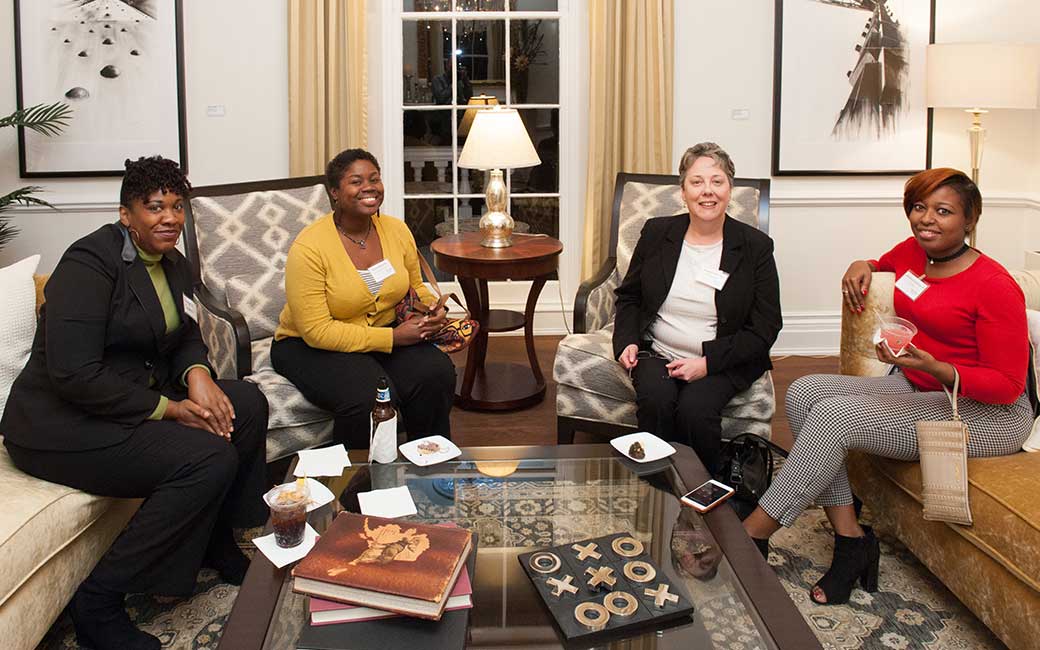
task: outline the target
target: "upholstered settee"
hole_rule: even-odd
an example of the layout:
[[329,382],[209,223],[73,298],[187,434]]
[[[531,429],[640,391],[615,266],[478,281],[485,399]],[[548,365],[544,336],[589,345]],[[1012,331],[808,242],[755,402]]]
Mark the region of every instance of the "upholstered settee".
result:
[[[574,312],[574,333],[560,341],[554,363],[553,375],[557,385],[557,421],[558,443],[571,443],[577,430],[614,436],[636,430],[636,394],[628,374],[614,358],[612,344],[615,309],[615,290],[625,275],[644,223],[650,218],[678,214],[685,211],[677,176],[619,173],[616,180],[612,219],[611,249],[614,253],[592,279],[583,282],[577,294]],[[735,396],[722,412],[723,437],[727,439],[743,433],[754,433],[768,439],[771,435],[771,420],[776,408],[771,374],[766,372],[746,390]],[[727,214],[768,233],[769,179],[738,179],[735,183]]]
[[[1022,452],[1003,457],[968,459],[969,495],[974,524],[970,527],[923,520],[921,504],[921,477],[919,463],[896,461],[856,452],[849,457],[849,474],[855,493],[868,505],[877,526],[895,535],[970,609],[1012,650],[1040,648],[1040,453]],[[885,374],[889,369],[876,360],[871,342],[875,319],[852,315],[843,313],[841,347],[841,373],[868,376]],[[865,313],[893,314],[892,301],[895,278],[892,273],[874,273]],[[1012,273],[1026,294],[1027,308],[1040,310],[1040,274],[1025,271]],[[1040,340],[1031,332],[1033,347],[1040,345]]]
[[[0,493],[3,497],[0,513],[0,646],[7,650],[30,650],[36,646],[82,582],[124,527],[140,504],[139,499],[118,499],[96,496],[26,475],[14,466],[4,447],[0,443]],[[42,278],[37,278],[37,303],[42,302]]]
[[266,455],[268,462],[332,441],[332,415],[307,401],[291,382],[273,369],[269,356],[280,313],[285,304],[284,269],[289,247],[303,228],[332,210],[322,176],[305,177],[194,188],[186,210],[185,253],[193,271],[200,327],[210,352],[210,359],[221,378],[244,379],[257,384],[270,404]]

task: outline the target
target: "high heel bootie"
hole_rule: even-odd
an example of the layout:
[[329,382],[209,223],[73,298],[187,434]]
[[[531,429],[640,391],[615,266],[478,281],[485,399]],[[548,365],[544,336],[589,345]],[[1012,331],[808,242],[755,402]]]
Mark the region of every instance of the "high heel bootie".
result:
[[97,584],[89,577],[80,586],[74,595],[69,607],[79,645],[94,650],[160,650],[161,644],[158,638],[139,629],[130,621],[124,605],[125,594],[111,591]]
[[[877,592],[878,586],[880,551],[878,540],[869,526],[863,526],[864,537],[847,537],[835,534],[835,542],[831,567],[816,584],[810,594],[811,599],[818,604],[842,604],[848,601],[855,583],[858,579],[863,589],[868,592]],[[817,600],[814,593],[817,586],[826,597],[825,601]]]

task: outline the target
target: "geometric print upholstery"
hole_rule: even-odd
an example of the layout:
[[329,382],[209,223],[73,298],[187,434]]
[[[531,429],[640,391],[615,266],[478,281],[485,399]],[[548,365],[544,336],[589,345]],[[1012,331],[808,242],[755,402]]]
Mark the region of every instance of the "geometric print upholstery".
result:
[[235,379],[239,377],[237,365],[237,350],[235,333],[232,324],[209,310],[201,301],[196,298],[198,322],[201,333],[209,352],[209,359],[219,379]]
[[301,230],[332,210],[325,187],[321,182],[300,187],[210,196],[197,195],[191,199],[191,213],[202,282],[220,305],[242,314],[249,331],[249,341],[237,341],[232,325],[204,308],[200,310],[200,325],[219,376],[235,377],[244,370],[236,367],[236,352],[240,346],[249,346],[252,373],[242,378],[257,384],[268,400],[269,416],[266,449],[268,462],[331,441],[333,425],[332,415],[307,401],[291,382],[277,373],[270,364],[270,350],[279,315],[285,303],[284,270],[289,248]]
[[249,329],[250,337],[254,340],[272,337],[277,327],[280,314],[286,302],[285,285],[285,272],[270,269],[232,276],[228,280],[226,287],[227,297],[230,307],[243,316]]
[[[620,205],[618,243],[616,254],[618,274],[622,279],[627,273],[629,264],[644,223],[651,218],[676,215],[688,211],[682,200],[680,185],[676,184],[658,184],[642,182],[625,182]],[[731,196],[731,200],[726,212],[730,217],[759,228],[758,217],[759,193],[756,188],[741,186],[733,186]]]
[[[237,276],[250,276],[260,281],[266,281],[262,271],[284,271],[285,261],[291,244],[302,229],[332,210],[323,184],[298,188],[272,191],[258,191],[231,195],[193,197],[191,204],[198,242],[202,281],[218,300],[226,303],[226,285],[230,278]],[[266,338],[251,333],[250,339]]]
[[[628,180],[623,183],[617,217],[617,248],[614,253],[615,267],[603,282],[589,291],[585,299],[586,333],[576,332],[560,341],[554,363],[553,374],[557,385],[557,416],[633,429],[637,426],[635,391],[628,374],[613,357],[612,337],[616,308],[614,291],[627,273],[631,258],[645,222],[651,218],[680,214],[686,211],[677,176],[674,181],[663,183],[648,182],[644,180]],[[771,435],[771,420],[775,411],[775,397],[771,374],[767,371],[746,390],[735,396],[722,412],[723,439],[728,439],[743,433],[753,433],[768,439]],[[761,229],[764,221],[759,215],[760,193],[759,188],[743,185],[733,185],[727,216]]]
[[[553,376],[558,385],[556,415],[632,428],[636,427],[636,393],[628,374],[612,357],[613,324],[607,327],[588,334],[573,334],[566,337],[559,344],[554,362]],[[772,436],[770,423],[775,411],[775,398],[771,374],[767,371],[747,389],[736,395],[722,410],[723,440],[744,433],[754,433],[768,439]]]

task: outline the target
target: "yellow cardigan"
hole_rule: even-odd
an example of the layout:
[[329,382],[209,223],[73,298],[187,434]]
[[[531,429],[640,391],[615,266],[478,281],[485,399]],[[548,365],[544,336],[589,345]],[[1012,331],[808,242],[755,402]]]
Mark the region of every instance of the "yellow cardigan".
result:
[[286,305],[281,312],[275,340],[300,336],[310,347],[341,352],[391,352],[393,345],[392,323],[395,319],[395,307],[406,294],[410,285],[425,304],[431,304],[435,300],[422,281],[415,241],[407,225],[400,220],[384,215],[373,217],[385,259],[393,265],[395,273],[384,281],[377,295],[372,296],[343,246],[330,213],[302,230],[289,250],[285,271]]

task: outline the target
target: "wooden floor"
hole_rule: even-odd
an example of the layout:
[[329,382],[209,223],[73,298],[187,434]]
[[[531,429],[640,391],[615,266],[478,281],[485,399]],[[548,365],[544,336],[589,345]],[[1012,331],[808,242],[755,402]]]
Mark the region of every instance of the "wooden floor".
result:
[[[546,399],[537,406],[518,411],[494,413],[467,411],[456,408],[452,414],[452,439],[461,446],[482,446],[528,444],[549,445],[556,443],[556,427],[555,408],[556,386],[552,379],[552,369],[559,336],[538,336],[535,341],[539,361],[547,380]],[[809,357],[789,356],[775,358],[773,376],[777,397],[777,412],[773,422],[773,439],[781,446],[789,449],[791,438],[784,411],[783,395],[792,381],[806,374],[825,372],[837,372],[837,357]],[[526,353],[522,337],[491,337],[487,360],[526,363]],[[575,442],[595,442],[603,439],[590,434],[578,433]],[[461,375],[465,360],[465,353],[452,355]]]

